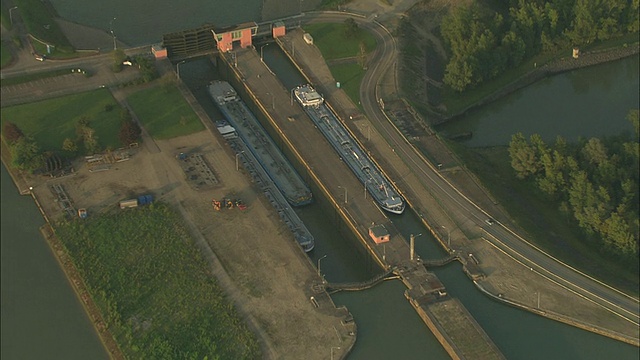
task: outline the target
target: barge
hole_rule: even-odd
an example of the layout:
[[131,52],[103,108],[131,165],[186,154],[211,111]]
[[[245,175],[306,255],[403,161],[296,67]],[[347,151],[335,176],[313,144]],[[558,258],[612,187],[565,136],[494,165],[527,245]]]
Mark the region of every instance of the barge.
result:
[[395,214],[402,214],[405,208],[405,201],[387,178],[356,141],[337,117],[326,105],[322,96],[309,85],[300,85],[293,90],[295,97],[315,124],[342,158],[382,209]]
[[308,204],[312,201],[312,193],[307,185],[279,149],[256,118],[229,83],[222,81],[212,81],[208,87],[209,94],[228,122],[233,127],[248,149],[254,156],[290,204],[294,206],[302,206]]
[[216,122],[216,126],[225,139],[236,154],[237,164],[242,163],[242,165],[251,176],[254,182],[263,192],[265,196],[271,204],[277,211],[282,220],[292,232],[296,241],[305,252],[309,252],[313,250],[315,245],[315,240],[313,236],[267,173],[258,160],[251,152],[247,146],[236,134],[235,129],[223,121]]

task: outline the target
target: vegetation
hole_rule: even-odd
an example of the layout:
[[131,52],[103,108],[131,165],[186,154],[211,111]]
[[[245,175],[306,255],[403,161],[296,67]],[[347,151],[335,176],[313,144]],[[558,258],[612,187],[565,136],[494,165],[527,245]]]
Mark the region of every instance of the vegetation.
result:
[[77,69],[66,68],[64,69],[59,69],[48,71],[32,73],[24,75],[18,77],[14,77],[3,79],[1,81],[2,86],[6,86],[19,84],[28,82],[36,80],[60,76],[65,75],[71,73]]
[[7,122],[14,122],[28,136],[32,137],[42,151],[55,151],[60,150],[65,138],[77,139],[76,126],[81,118],[86,118],[94,132],[95,137],[99,139],[98,144],[100,148],[119,148],[118,131],[120,123],[118,113],[105,111],[105,105],[117,103],[110,93],[106,88],[32,103],[0,108],[1,121],[3,126]]
[[365,73],[364,69],[359,64],[353,63],[347,63],[349,64],[332,65],[330,68],[332,74],[336,81],[340,82],[340,86],[357,106],[361,109],[359,93],[361,83]]
[[135,93],[128,97],[128,101],[140,121],[151,136],[157,139],[166,139],[186,135],[203,130],[204,126],[198,117],[179,91],[175,86],[170,87],[164,86],[156,86]]
[[517,224],[537,246],[574,267],[627,292],[637,295],[639,283],[638,272],[640,263],[630,264],[626,261],[620,261],[619,256],[612,256],[603,251],[600,246],[590,239],[586,239],[583,232],[568,214],[560,212],[556,203],[551,202],[532,182],[517,179],[510,164],[510,158],[507,146],[501,146],[481,148],[469,148],[459,143],[449,142],[450,146],[473,173],[477,175],[483,184]]
[[581,47],[623,35],[637,33],[639,29],[638,0],[567,0],[537,1],[513,0],[508,2],[491,2],[494,8],[474,2],[470,7],[461,6],[454,9],[442,22],[441,31],[450,54],[443,81],[455,91],[462,92],[485,81],[496,77],[506,70],[519,65],[524,61],[544,52],[552,52],[558,49],[576,46]]
[[[304,29],[313,36],[315,45],[319,48],[324,58],[330,62],[329,67],[333,76],[347,94],[357,106],[361,108],[359,95],[360,85],[366,69],[366,55],[374,49],[376,45],[375,38],[358,27],[357,23],[350,18],[341,24],[327,23],[307,25]],[[330,60],[343,59],[346,58],[355,58],[354,61],[348,61],[344,63],[336,64],[331,64]]]
[[[1,42],[0,43],[0,68],[2,68],[9,64],[12,60],[12,55],[10,50],[7,44],[3,41]],[[4,84],[4,79],[3,81],[3,86]]]
[[8,122],[5,122],[2,130],[2,134],[6,142],[10,145],[14,143],[20,139],[24,137],[24,134],[20,128],[14,123],[6,121]]
[[375,49],[376,43],[375,38],[370,34],[357,27],[353,20],[351,26],[349,21],[348,21],[342,24],[324,23],[305,25],[304,30],[312,35],[315,44],[319,49],[327,61],[344,58],[357,57],[361,54],[361,42],[363,45],[366,54]]
[[55,46],[56,50],[65,53],[69,53],[74,51],[72,46],[58,25],[54,18],[57,16],[52,6],[47,2],[39,0],[14,0],[15,5],[18,7],[21,16],[29,33],[36,38],[45,43]]
[[165,205],[156,203],[146,207],[102,215],[82,221],[75,221],[59,225],[55,231],[82,275],[92,297],[99,307],[110,330],[128,359],[260,359],[259,347],[253,334],[249,331],[208,270],[208,264],[194,246],[181,218]]
[[509,146],[512,167],[519,179],[527,179],[546,195],[549,201],[554,202],[562,213],[572,216],[587,236],[594,238],[605,252],[622,257],[631,263],[638,260],[639,226],[639,167],[640,161],[638,135],[639,114],[636,110],[631,112],[628,118],[633,122],[636,130],[636,137],[632,141],[620,137],[601,140],[594,138],[571,145],[559,137],[553,146],[547,146],[539,135],[533,134],[528,142],[521,133],[514,135]]
[[120,116],[121,116],[121,125],[119,133],[119,138],[122,144],[126,146],[138,142],[140,138],[142,131],[140,127],[133,119],[128,109],[122,109]]

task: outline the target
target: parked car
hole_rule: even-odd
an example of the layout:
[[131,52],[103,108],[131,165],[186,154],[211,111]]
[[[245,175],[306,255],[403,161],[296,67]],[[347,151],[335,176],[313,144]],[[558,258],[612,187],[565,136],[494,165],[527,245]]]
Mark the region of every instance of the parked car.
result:
[[39,61],[45,61],[46,57],[45,55],[33,54],[35,55],[35,59]]

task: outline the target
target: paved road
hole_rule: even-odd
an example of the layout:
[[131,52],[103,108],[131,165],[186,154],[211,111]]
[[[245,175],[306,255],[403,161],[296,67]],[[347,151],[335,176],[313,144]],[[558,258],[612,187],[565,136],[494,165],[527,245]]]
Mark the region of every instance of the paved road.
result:
[[[383,75],[397,61],[397,47],[394,39],[389,32],[372,18],[367,19],[355,17],[356,22],[375,36],[379,45],[373,55],[371,66],[365,76],[361,88],[361,102],[365,112],[370,120],[389,142],[396,152],[421,179],[426,188],[451,212],[464,216],[485,231],[487,240],[530,268],[580,295],[606,308],[631,322],[639,324],[639,302],[637,298],[623,293],[564,264],[541,251],[511,230],[499,223],[488,225],[484,222],[490,215],[473,203],[444,178],[436,170],[400,133],[379,107],[377,89]],[[39,62],[32,58],[24,62],[22,57],[33,56],[27,51],[22,51],[19,64],[1,72],[3,78],[22,75],[39,71],[76,67],[95,71],[105,77],[73,85],[67,90],[57,90],[61,94],[74,88],[75,92],[119,82],[115,75],[110,75],[102,69],[110,63],[110,55],[106,54],[72,60]],[[294,20],[305,22],[343,22],[350,15],[337,13],[310,13],[303,17]],[[2,106],[23,101],[30,95],[33,100],[33,94],[23,89],[17,99],[10,96],[3,87]],[[132,51],[145,51],[140,49]]]
[[[489,226],[486,221],[490,216],[441,176],[434,166],[417,151],[395,127],[379,106],[378,85],[386,72],[397,60],[397,46],[395,40],[388,31],[373,18],[356,18],[355,19],[359,26],[368,30],[376,37],[378,45],[362,83],[360,91],[361,103],[368,118],[389,142],[395,151],[420,178],[425,186],[449,212],[461,215],[474,223],[486,233],[486,239],[526,266],[551,280],[592,301],[631,322],[639,324],[639,300],[599,281],[567,265],[545,253],[499,222]],[[301,22],[342,22],[350,15],[341,13],[325,13],[323,14],[308,14]]]

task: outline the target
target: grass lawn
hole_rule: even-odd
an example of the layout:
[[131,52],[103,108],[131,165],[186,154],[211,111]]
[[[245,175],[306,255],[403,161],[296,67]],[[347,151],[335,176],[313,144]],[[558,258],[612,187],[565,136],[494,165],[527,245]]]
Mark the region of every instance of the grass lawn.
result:
[[204,130],[204,126],[198,117],[179,91],[175,86],[157,86],[139,91],[131,95],[127,99],[133,110],[149,134],[156,139],[166,139],[186,135]]
[[260,351],[255,335],[250,332],[209,271],[209,266],[196,248],[180,216],[163,204],[157,203],[148,206],[122,211],[118,210],[81,221],[76,220],[59,226],[56,233],[82,275],[92,296],[126,358],[137,359],[260,359]]
[[12,59],[11,51],[4,41],[0,42],[0,68],[1,68],[7,65]]
[[469,149],[460,144],[449,144],[464,162],[481,180],[483,184],[507,211],[517,224],[523,228],[530,236],[531,241],[555,256],[562,259],[569,264],[613,285],[637,296],[639,283],[638,274],[638,264],[625,264],[612,256],[601,253],[599,246],[589,239],[571,218],[561,213],[555,205],[545,200],[545,195],[540,192],[535,184],[521,181],[516,178],[510,164],[510,159],[506,147],[477,148]]
[[14,77],[0,80],[0,83],[4,86],[14,85],[32,81],[40,79],[54,77],[68,74],[72,72],[71,67],[66,69],[60,69],[43,72],[39,72],[33,73],[18,77]]
[[[101,148],[118,148],[122,146],[118,138],[118,133],[120,126],[120,120],[119,107],[109,91],[106,88],[38,102],[19,105],[0,109],[2,125],[6,120],[15,123],[27,135],[32,135],[43,151],[54,150],[61,150],[65,138],[77,139],[75,126],[82,116],[86,116],[90,121],[90,127],[94,129]],[[113,110],[106,112],[104,107],[109,104],[115,105]]]
[[360,52],[360,43],[364,42],[367,54],[376,48],[376,42],[374,37],[366,31],[359,29],[357,36],[346,37],[345,30],[346,26],[344,24],[324,23],[319,24],[313,24],[304,26],[304,30],[312,35],[315,44],[320,50],[326,60],[330,60],[357,56]]
[[349,63],[351,64],[334,65],[330,66],[330,70],[336,81],[340,82],[341,87],[362,112],[362,108],[360,104],[359,92],[361,83],[365,72],[359,64],[355,63]]
[[46,2],[39,0],[14,0],[14,4],[18,6],[18,10],[27,28],[28,32],[37,38],[47,43],[54,45],[62,52],[73,52],[73,48],[68,40],[54,19],[56,15],[54,9]]

